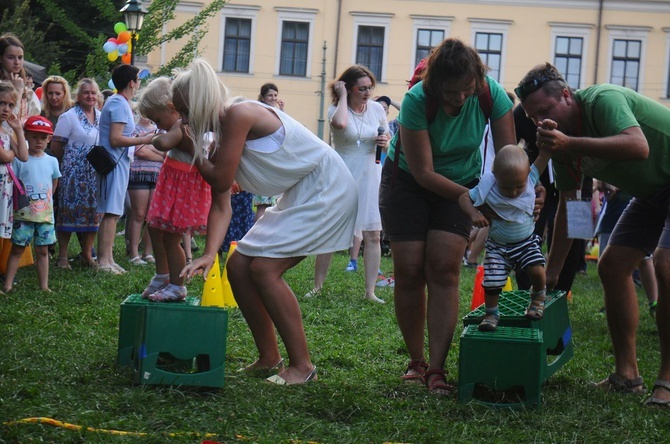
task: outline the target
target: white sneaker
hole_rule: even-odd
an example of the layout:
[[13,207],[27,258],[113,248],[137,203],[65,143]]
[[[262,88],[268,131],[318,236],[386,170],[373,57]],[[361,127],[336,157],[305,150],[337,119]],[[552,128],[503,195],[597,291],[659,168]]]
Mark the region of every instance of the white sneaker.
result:
[[376,283],[376,287],[383,287],[394,288],[395,286],[395,281],[393,277],[389,277],[382,280]]

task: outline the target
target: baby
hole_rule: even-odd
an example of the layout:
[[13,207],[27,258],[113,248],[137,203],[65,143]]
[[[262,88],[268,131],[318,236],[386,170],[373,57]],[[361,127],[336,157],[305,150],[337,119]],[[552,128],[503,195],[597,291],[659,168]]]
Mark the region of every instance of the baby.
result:
[[[484,281],[486,313],[479,326],[479,331],[495,331],[499,322],[498,299],[512,269],[525,270],[530,277],[532,285],[531,300],[525,314],[526,318],[536,320],[543,318],[546,295],[545,259],[541,251],[541,238],[534,234],[534,222],[533,211],[535,200],[534,188],[549,160],[549,153],[542,150],[533,165],[529,165],[528,156],[519,145],[507,145],[498,152],[493,163],[493,170],[484,174],[479,184],[468,192],[462,194],[459,199],[459,204],[462,210],[471,217],[474,226],[481,227],[490,226],[489,236],[486,242],[486,254],[484,262]],[[485,205],[497,216],[490,221],[477,209]]]

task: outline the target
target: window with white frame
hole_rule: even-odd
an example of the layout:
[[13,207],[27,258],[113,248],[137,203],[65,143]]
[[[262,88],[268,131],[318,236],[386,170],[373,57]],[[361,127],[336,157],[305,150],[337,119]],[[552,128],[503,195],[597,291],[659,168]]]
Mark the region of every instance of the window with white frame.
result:
[[579,37],[557,36],[555,43],[554,64],[571,88],[579,88],[581,81],[582,51],[583,49],[583,38]]
[[644,50],[647,37],[651,27],[626,27],[611,25],[604,27],[609,31],[610,43],[610,71],[608,77],[610,83],[630,88],[641,93],[644,64]]
[[224,47],[222,71],[227,72],[234,72],[249,73],[249,68],[251,41],[251,19],[227,17],[225,27]]
[[223,32],[221,33],[222,39],[220,43],[222,49],[220,53],[219,65],[224,72],[249,74],[253,72],[253,59],[251,56],[254,52],[254,41],[256,22],[256,17],[259,7],[255,6],[235,6],[225,5],[222,11],[222,24]]
[[469,18],[472,29],[472,40],[475,48],[484,62],[491,70],[487,74],[500,83],[504,82],[505,55],[507,38],[509,27],[513,22],[510,20],[498,20]]
[[638,40],[634,40],[614,39],[613,44],[611,72],[610,79],[610,83],[630,88],[636,91],[638,90],[641,58],[641,50],[642,42]]
[[275,70],[277,75],[296,77],[310,77],[312,39],[315,17],[319,10],[306,8],[276,7],[274,9],[278,12],[279,24],[277,43],[277,52],[279,56],[276,61]]
[[418,29],[416,39],[417,42],[416,47],[416,53],[414,66],[418,65],[421,60],[429,55],[432,49],[436,46],[443,40],[444,40],[445,34],[444,30],[430,29]]
[[307,61],[309,41],[309,23],[303,22],[299,22],[283,21],[279,74],[280,75],[306,77]]
[[475,36],[475,47],[485,65],[487,65],[490,69],[488,74],[496,80],[500,82],[500,76],[502,57],[502,34],[498,33],[477,32]]
[[390,21],[394,14],[380,13],[373,13],[351,12],[354,17],[354,26],[355,34],[353,42],[354,46],[353,50],[354,58],[353,63],[365,66],[373,73],[377,81],[383,81],[386,77],[386,70],[385,63],[388,47],[388,34],[387,30],[390,30]]
[[594,26],[590,24],[574,23],[567,23],[549,22],[552,29],[552,41],[551,56],[556,67],[571,88],[579,89],[583,86],[585,78],[585,72],[589,37]]

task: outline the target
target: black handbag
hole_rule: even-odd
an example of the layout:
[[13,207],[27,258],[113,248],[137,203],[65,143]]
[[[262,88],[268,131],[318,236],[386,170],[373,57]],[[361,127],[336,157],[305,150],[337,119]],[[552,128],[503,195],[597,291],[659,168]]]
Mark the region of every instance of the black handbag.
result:
[[108,151],[102,145],[94,145],[85,156],[89,162],[98,173],[104,176],[111,172],[117,166],[118,158],[114,159]]

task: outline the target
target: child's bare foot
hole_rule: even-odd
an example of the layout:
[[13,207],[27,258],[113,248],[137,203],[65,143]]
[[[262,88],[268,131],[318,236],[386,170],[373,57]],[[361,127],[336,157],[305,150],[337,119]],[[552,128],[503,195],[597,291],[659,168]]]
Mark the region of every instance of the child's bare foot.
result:
[[53,293],[51,289],[47,287],[45,288],[41,288],[41,291],[48,293]]

